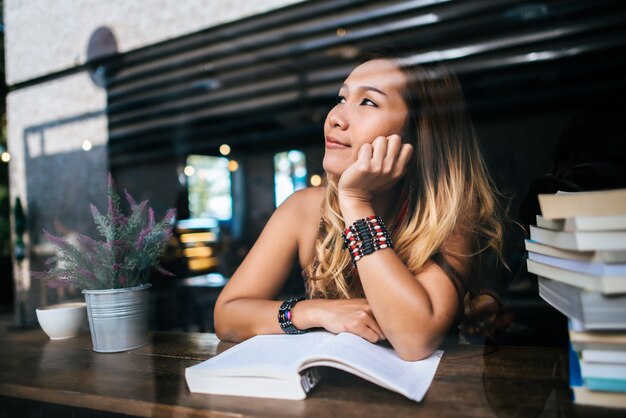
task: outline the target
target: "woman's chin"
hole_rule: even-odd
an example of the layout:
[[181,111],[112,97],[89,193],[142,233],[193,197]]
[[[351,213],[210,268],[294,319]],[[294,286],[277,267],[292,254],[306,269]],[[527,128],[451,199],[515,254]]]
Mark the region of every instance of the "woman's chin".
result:
[[334,175],[339,176],[345,171],[346,167],[345,161],[336,161],[336,159],[331,157],[325,156],[322,165],[326,173]]

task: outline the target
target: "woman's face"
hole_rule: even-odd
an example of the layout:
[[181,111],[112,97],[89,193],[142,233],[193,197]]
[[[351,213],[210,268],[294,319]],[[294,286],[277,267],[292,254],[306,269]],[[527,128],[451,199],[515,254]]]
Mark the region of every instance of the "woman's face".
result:
[[401,135],[408,117],[408,108],[401,94],[406,84],[406,78],[403,72],[397,68],[395,64],[388,60],[378,59],[366,62],[355,68],[345,81],[339,92],[338,102],[328,115],[324,124],[325,144],[325,154],[322,167],[329,173],[340,175],[357,159],[359,149],[362,144],[371,143],[377,136]]

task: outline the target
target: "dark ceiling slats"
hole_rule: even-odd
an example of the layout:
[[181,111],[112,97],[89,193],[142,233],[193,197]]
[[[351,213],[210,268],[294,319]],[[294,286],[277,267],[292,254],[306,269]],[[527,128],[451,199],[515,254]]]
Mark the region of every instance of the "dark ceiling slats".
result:
[[434,0],[393,1],[325,1],[313,0],[120,55],[106,64],[107,77],[110,161],[112,165],[167,158],[183,158],[190,153],[215,153],[220,143],[230,143],[241,153],[261,143],[268,148],[299,147],[321,140],[322,122],[342,80],[355,62],[357,53],[374,48],[401,44],[411,50],[413,60],[426,65],[443,61],[460,75],[473,115],[478,116],[528,107],[539,110],[543,106],[566,105],[571,96],[590,97],[599,92],[624,89],[623,75],[626,66],[626,8],[621,0],[559,0],[542,2],[513,0],[440,1]]
[[[151,88],[150,83],[161,84],[169,79],[175,82],[183,77],[189,79],[210,72],[235,70],[244,66],[254,65],[260,62],[295,56],[327,48],[336,47],[373,38],[379,39],[391,36],[396,32],[410,29],[414,31],[425,25],[433,25],[433,13],[425,11],[421,7],[412,11],[419,14],[415,16],[404,14],[398,15],[386,15],[387,20],[379,20],[382,14],[360,9],[348,11],[345,18],[339,20],[334,12],[330,17],[331,22],[296,22],[280,26],[270,31],[282,33],[285,37],[267,36],[263,33],[256,33],[248,37],[243,36],[239,39],[233,39],[227,42],[217,42],[207,39],[206,43],[193,50],[184,50],[154,62],[145,63],[124,70],[120,69],[109,78],[109,86],[111,99],[134,94],[134,88]],[[437,14],[440,23],[493,9],[493,1],[476,1],[458,5],[447,2],[407,2],[417,5],[443,3],[447,9],[440,9]],[[337,28],[351,28],[342,38],[336,34]],[[512,0],[503,0],[497,3],[500,7]],[[385,9],[380,2],[370,2],[381,8]],[[398,12],[397,5],[389,9]],[[133,84],[132,80],[137,80],[138,84]]]
[[[224,28],[220,28],[196,35],[193,39],[177,42],[177,47],[157,48],[159,54],[152,50],[150,55],[158,58],[150,62],[139,62],[139,65],[130,66],[116,66],[120,71],[110,81],[112,86],[120,82],[124,82],[137,78],[143,78],[155,67],[165,69],[169,66],[176,68],[192,66],[199,58],[217,58],[221,55],[233,57],[238,52],[249,52],[294,41],[310,36],[314,38],[324,34],[334,34],[338,27],[354,26],[397,14],[436,4],[444,3],[450,0],[412,0],[383,6],[377,2],[366,3],[357,1],[327,2],[312,2],[324,7],[315,8],[316,14],[307,13],[308,8],[303,7],[300,14],[280,12],[277,17],[283,14],[282,18],[266,21],[268,16],[257,17],[258,21],[251,30],[249,22],[237,22]],[[315,19],[321,10],[331,14],[324,17]],[[341,10],[351,3],[352,7],[345,11]],[[360,7],[359,13],[354,13],[354,7]],[[176,62],[168,61],[170,57],[176,57]],[[137,62],[136,58],[128,61]]]

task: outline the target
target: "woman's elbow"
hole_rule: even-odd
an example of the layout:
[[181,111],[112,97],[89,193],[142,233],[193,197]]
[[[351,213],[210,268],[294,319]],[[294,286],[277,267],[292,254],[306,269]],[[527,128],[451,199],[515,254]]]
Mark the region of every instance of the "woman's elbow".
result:
[[215,333],[217,337],[220,341],[231,341],[232,339],[228,331],[228,327],[223,324],[218,320],[216,315],[214,322],[214,327]]
[[232,326],[228,324],[224,318],[229,318],[225,311],[227,307],[227,303],[223,303],[218,300],[214,309],[214,327],[215,333],[219,340],[224,341],[231,341],[238,342]]
[[438,349],[442,339],[442,338],[438,336],[433,338],[405,338],[401,341],[397,341],[396,343],[391,343],[400,358],[405,361],[416,361],[424,359],[430,356]]

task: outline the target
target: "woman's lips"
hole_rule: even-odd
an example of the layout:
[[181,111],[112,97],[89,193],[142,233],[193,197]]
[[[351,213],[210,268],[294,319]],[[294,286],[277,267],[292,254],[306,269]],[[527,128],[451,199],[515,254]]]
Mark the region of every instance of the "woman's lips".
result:
[[325,146],[328,149],[345,149],[350,148],[350,146],[341,142],[336,139],[332,137],[326,137]]

